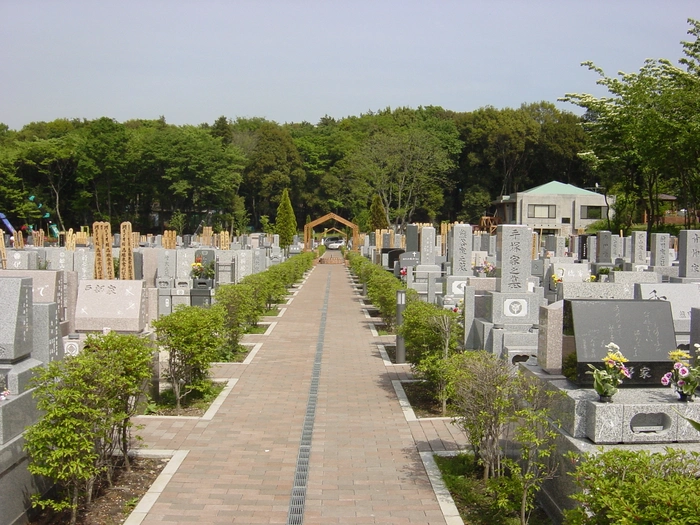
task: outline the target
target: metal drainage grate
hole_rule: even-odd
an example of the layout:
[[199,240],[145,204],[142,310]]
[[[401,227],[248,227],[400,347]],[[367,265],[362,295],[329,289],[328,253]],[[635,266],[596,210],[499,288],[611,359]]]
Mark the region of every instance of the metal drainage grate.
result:
[[305,500],[308,477],[311,444],[318,396],[318,389],[320,380],[321,364],[324,342],[325,328],[327,315],[331,277],[330,272],[328,275],[323,305],[314,361],[305,417],[303,424],[295,473],[287,520],[287,525],[302,525],[305,506]]

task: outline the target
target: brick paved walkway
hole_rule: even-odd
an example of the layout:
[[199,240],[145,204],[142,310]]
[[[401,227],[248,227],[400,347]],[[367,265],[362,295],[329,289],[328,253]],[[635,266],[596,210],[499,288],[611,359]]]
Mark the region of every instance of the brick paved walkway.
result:
[[[387,338],[372,335],[372,321],[364,314],[362,302],[344,265],[318,265],[295,292],[292,299],[267,335],[247,336],[247,342],[258,343],[250,363],[218,365],[214,370],[217,377],[230,380],[231,390],[216,412],[201,418],[138,418],[144,451],[168,450],[176,456],[127,522],[137,524],[297,523],[322,525],[341,524],[454,524],[462,521],[443,511],[429,480],[420,452],[455,449],[464,442],[460,433],[445,419],[407,420],[391,381],[410,377],[408,366],[386,365],[376,345]],[[289,519],[290,503],[320,332],[324,334],[302,522]],[[325,310],[325,330],[320,329]]]

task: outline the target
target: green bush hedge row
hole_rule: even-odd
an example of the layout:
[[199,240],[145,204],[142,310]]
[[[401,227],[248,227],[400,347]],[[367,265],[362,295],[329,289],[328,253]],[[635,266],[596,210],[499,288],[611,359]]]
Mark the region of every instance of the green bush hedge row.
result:
[[245,277],[240,283],[220,286],[216,293],[216,302],[224,311],[224,332],[226,336],[226,343],[228,347],[234,349],[238,347],[242,335],[251,327],[256,326],[264,312],[282,301],[290,287],[302,277],[313,265],[314,255],[311,251],[291,257],[281,264],[273,266],[262,272]]
[[352,272],[357,275],[361,283],[366,284],[367,288],[367,295],[371,302],[378,308],[383,321],[388,331],[392,331],[394,327],[396,318],[396,293],[398,290],[405,289],[405,284],[398,279],[391,273],[358,254],[350,252],[348,256],[349,265]]

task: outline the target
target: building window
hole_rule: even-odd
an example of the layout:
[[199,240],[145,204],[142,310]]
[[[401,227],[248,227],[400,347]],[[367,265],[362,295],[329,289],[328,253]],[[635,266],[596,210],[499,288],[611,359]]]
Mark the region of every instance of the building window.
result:
[[556,218],[556,205],[546,205],[528,204],[528,218],[542,218],[549,219]]
[[571,223],[571,219],[567,217],[562,217],[561,223],[564,224],[569,224]]
[[583,205],[581,208],[581,219],[587,219],[598,220],[604,218],[607,208],[604,206],[587,206]]

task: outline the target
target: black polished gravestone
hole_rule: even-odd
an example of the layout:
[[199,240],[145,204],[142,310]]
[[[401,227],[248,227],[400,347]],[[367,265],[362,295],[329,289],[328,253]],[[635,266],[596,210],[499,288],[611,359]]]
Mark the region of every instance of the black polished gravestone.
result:
[[650,387],[661,386],[661,377],[671,369],[672,364],[668,357],[669,352],[676,349],[676,342],[671,307],[670,303],[662,301],[576,299],[565,301],[564,324],[564,332],[573,329],[576,348],[577,364],[577,383],[582,386],[591,386],[593,381],[591,374],[585,374],[590,370],[588,363],[600,368],[604,367],[602,361],[608,351],[606,345],[612,342],[619,346],[621,353],[630,361],[626,364],[632,371],[632,378],[624,381],[624,385],[631,386]]
[[382,266],[386,269],[393,271],[395,264],[399,259],[399,256],[404,253],[404,249],[388,248],[381,248],[381,256]]

